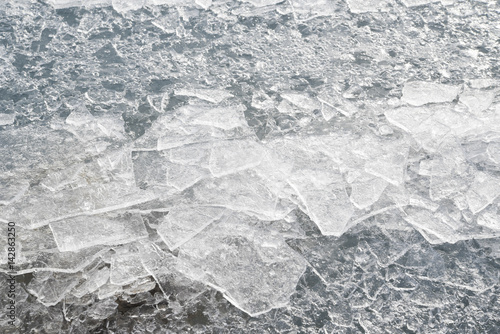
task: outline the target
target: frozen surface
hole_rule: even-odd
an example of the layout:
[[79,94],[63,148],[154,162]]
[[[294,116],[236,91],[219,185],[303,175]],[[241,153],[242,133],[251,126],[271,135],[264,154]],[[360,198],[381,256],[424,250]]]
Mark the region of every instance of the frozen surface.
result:
[[140,214],[129,214],[110,214],[90,216],[83,216],[65,219],[61,221],[51,223],[50,227],[54,235],[54,238],[60,251],[73,251],[97,245],[119,244],[128,242],[147,237],[147,233]]
[[[17,319],[14,327],[0,319],[1,333],[499,333],[500,137],[499,7],[496,1],[410,0],[331,1],[221,0],[8,0],[0,2],[0,225],[16,222]],[[6,260],[9,246],[5,235],[0,238],[0,255]],[[0,262],[0,275],[5,279],[9,270],[4,260]],[[8,301],[5,291],[0,296],[2,306]]]
[[236,306],[251,315],[255,316],[268,311],[272,308],[283,306],[287,304],[290,296],[294,291],[298,280],[305,270],[305,261],[286,244],[284,238],[272,233],[272,229],[260,226],[261,222],[247,215],[234,213],[229,213],[180,247],[179,256],[179,270],[193,279],[205,282],[219,290]]

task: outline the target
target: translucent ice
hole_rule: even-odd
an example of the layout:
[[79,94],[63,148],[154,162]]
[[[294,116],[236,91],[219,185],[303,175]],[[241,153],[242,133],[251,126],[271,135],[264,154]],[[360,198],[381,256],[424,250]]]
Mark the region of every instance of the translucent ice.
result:
[[192,187],[193,201],[198,205],[202,205],[226,207],[236,211],[246,211],[264,219],[273,220],[282,218],[293,209],[290,207],[279,207],[280,200],[277,195],[272,192],[268,186],[266,180],[261,178],[254,171],[243,171],[238,173],[224,176],[219,178],[203,180]]
[[472,113],[479,113],[489,108],[493,101],[496,94],[492,91],[468,90],[461,94],[459,99],[462,103],[466,105]]
[[114,9],[118,12],[122,12],[122,13],[127,11],[140,9],[144,5],[146,0],[112,0],[112,5]]
[[15,114],[11,113],[13,114],[0,113],[0,126],[8,125],[14,123],[15,118]]
[[182,190],[194,184],[200,180],[210,175],[208,169],[192,164],[181,164],[170,162],[170,151],[133,151],[134,172],[137,186],[143,189],[162,187],[173,187],[178,190]]
[[352,178],[350,182],[352,189],[351,193],[350,198],[353,203],[357,208],[362,209],[368,207],[377,201],[382,193],[384,191],[388,184],[385,180],[375,177],[369,174],[363,173],[355,173]]
[[211,173],[217,177],[237,172],[257,166],[260,162],[265,151],[265,150],[259,143],[251,139],[246,140],[242,140],[220,141],[213,143],[210,156],[210,162],[209,164]]
[[[439,2],[439,0],[402,0],[402,2],[406,5],[404,6],[410,7],[419,6],[435,2]],[[441,3],[444,5],[449,5],[454,3],[456,1],[452,0],[441,0]]]
[[0,205],[7,205],[19,199],[29,188],[29,184],[27,180],[18,179],[14,180],[11,178],[0,178]]
[[175,91],[175,95],[195,97],[213,103],[219,103],[228,98],[232,97],[233,95],[223,90],[213,89],[180,89]]
[[500,165],[500,143],[498,142],[492,142],[488,144],[487,151],[486,151],[490,160],[494,163]]
[[305,157],[296,161],[295,169],[287,180],[296,192],[304,207],[304,209],[318,226],[324,235],[339,235],[344,232],[347,223],[351,217],[354,210],[346,191],[345,187],[345,183],[335,164],[320,155],[307,158],[304,151]]
[[255,219],[243,214],[235,213],[229,217],[212,225],[180,248],[178,268],[192,279],[198,280],[210,285],[221,291],[231,303],[253,316],[266,312],[272,308],[281,307],[288,304],[290,296],[295,290],[296,282],[305,269],[305,263],[279,236],[275,236],[266,229],[258,228]]
[[105,244],[109,245],[125,243],[147,237],[147,233],[144,224],[140,215],[136,214],[104,214],[106,215],[83,216],[65,219],[61,221],[51,223],[50,226],[53,232],[59,251],[73,251],[97,245],[101,245]]
[[414,81],[412,82],[407,82],[404,86],[402,93],[403,93],[401,100],[404,102],[414,106],[419,106],[431,103],[440,103],[453,101],[458,95],[460,91],[461,87],[441,84],[430,82]]
[[453,243],[461,239],[455,231],[460,227],[460,223],[454,220],[450,217],[444,214],[436,214],[430,211],[421,209],[413,209],[409,211],[409,215],[405,217],[405,220],[414,226],[419,230],[421,230],[424,236],[431,243],[436,243],[449,242]]
[[477,219],[477,223],[488,228],[495,230],[500,230],[500,214],[499,209],[497,205],[491,205],[491,206],[487,208],[479,215]]
[[112,257],[109,280],[111,284],[118,286],[122,286],[133,283],[135,281],[139,278],[145,277],[149,275],[145,268],[142,266],[141,261],[142,254],[139,247],[133,244],[121,246],[123,247],[116,248],[116,252]]
[[496,198],[500,195],[500,179],[487,173],[478,171],[473,182],[466,194],[467,200],[470,210],[474,213],[478,213],[491,203]]
[[[238,333],[449,332],[497,330],[498,260],[500,173],[500,122],[499,85],[495,70],[498,11],[493,1],[415,0],[43,0],[4,0],[0,6],[0,225],[16,222],[17,311],[20,331],[52,333],[224,331]],[[1,237],[0,256],[8,258],[8,238]],[[0,277],[10,271],[5,261],[0,264]],[[5,319],[0,320],[0,333],[5,331]]]
[[366,1],[354,0],[348,0],[347,2],[351,11],[351,12],[355,13],[376,12],[381,11],[385,11],[389,8],[388,4],[392,3],[391,2],[390,0],[370,0]]
[[163,218],[160,224],[156,229],[169,248],[172,250],[177,248],[184,243],[188,241],[214,221],[220,219],[224,211],[225,208],[204,206],[205,207],[184,207],[174,208],[169,211],[168,215]]
[[109,274],[110,270],[106,267],[101,268],[93,270],[86,274],[86,278],[84,282],[73,289],[71,293],[75,296],[79,298],[83,297],[85,295],[96,291],[102,286],[109,280]]
[[45,272],[39,272],[36,276],[30,283],[28,286],[28,290],[37,297],[40,302],[47,306],[55,305],[64,298],[67,293],[78,284],[78,281],[74,275],[69,274]]
[[309,95],[294,93],[284,93],[280,95],[284,98],[284,99],[303,110],[309,112],[311,112],[315,110],[319,110],[321,107],[320,102],[316,99],[314,99],[308,96]]
[[211,126],[225,130],[230,130],[235,128],[247,126],[243,113],[246,108],[241,105],[234,105],[232,106],[226,106],[203,108],[203,112],[192,121],[193,124],[200,125]]

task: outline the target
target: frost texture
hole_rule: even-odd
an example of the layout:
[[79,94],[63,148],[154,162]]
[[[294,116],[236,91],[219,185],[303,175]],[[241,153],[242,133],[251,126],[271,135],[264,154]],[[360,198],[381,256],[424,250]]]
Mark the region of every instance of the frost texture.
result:
[[[500,21],[498,3],[484,1],[372,0],[368,1],[184,0],[10,0],[0,3],[0,221],[2,226],[16,221],[17,320],[15,329],[2,318],[0,331],[8,333],[359,333],[500,333],[499,305],[500,169],[500,85],[498,63],[500,32],[493,22]],[[1,258],[7,258],[7,238],[0,238]],[[8,274],[7,264],[1,261],[2,280]]]

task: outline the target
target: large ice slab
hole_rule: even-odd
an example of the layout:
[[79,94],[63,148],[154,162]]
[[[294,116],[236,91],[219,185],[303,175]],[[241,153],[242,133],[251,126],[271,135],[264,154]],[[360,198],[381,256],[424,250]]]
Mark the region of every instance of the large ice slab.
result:
[[118,213],[114,214],[109,214],[74,217],[51,223],[50,226],[54,235],[57,245],[60,251],[73,251],[97,245],[110,245],[126,243],[147,237],[148,235],[141,217],[139,214]]
[[444,0],[438,1],[440,0],[402,0],[403,4],[408,7],[412,7],[425,5],[428,4],[437,2],[441,2],[444,5],[450,5],[454,3],[456,1],[454,0]]
[[203,180],[192,187],[192,200],[195,204],[200,205],[224,207],[237,211],[246,211],[263,219],[270,220],[280,219],[286,216],[293,208],[286,200],[279,197],[269,189],[267,182],[252,171],[243,171],[239,173],[227,175],[219,178]]
[[176,249],[184,243],[188,241],[214,221],[220,219],[225,209],[221,207],[216,207],[204,206],[202,207],[180,207],[171,209],[168,213],[168,215],[163,218],[157,228],[158,232],[164,241],[171,250]]
[[109,275],[109,282],[117,286],[122,286],[130,284],[143,277],[149,276],[149,272],[144,268],[141,262],[141,258],[143,255],[141,247],[133,243],[123,246],[114,248],[115,252],[112,257]]
[[362,209],[367,208],[378,200],[388,184],[388,182],[380,178],[375,177],[366,173],[358,172],[354,172],[349,181],[352,189],[350,197],[351,201],[357,208]]
[[253,218],[241,213],[235,213],[212,225],[194,238],[180,247],[178,268],[184,273],[193,279],[209,284],[222,292],[231,303],[253,316],[266,312],[272,308],[281,307],[288,304],[290,296],[295,290],[295,285],[305,269],[305,261],[290,248],[283,239],[267,230],[258,226],[258,222]]
[[179,89],[175,91],[175,95],[181,96],[185,96],[196,97],[203,100],[213,103],[219,103],[223,101],[228,98],[232,97],[232,94],[224,90],[218,89],[211,89],[195,88],[191,89],[185,88],[183,89]]
[[28,291],[38,298],[41,303],[47,306],[51,306],[55,305],[63,299],[67,293],[69,293],[78,283],[78,279],[75,279],[75,276],[71,274],[44,272],[39,272],[36,276],[30,283],[28,286]]
[[105,284],[109,279],[110,270],[106,266],[101,268],[92,270],[86,274],[85,281],[74,288],[70,293],[77,297],[81,298],[86,295],[92,293],[96,291]]
[[457,98],[461,88],[457,86],[446,85],[432,82],[412,81],[405,84],[402,92],[402,96],[401,100],[404,102],[414,106],[420,106],[431,103],[439,103],[450,102]]
[[500,194],[500,178],[491,175],[487,173],[481,172],[477,172],[477,173],[473,182],[466,194],[467,201],[470,209],[474,214],[479,212],[485,208],[497,198]]
[[211,173],[215,176],[218,177],[237,172],[257,166],[265,153],[265,148],[260,145],[256,140],[247,139],[243,140],[219,141],[212,144],[209,164]]
[[134,151],[132,154],[134,166],[134,170],[136,185],[142,189],[153,189],[159,187],[174,188],[178,190],[183,190],[193,185],[200,180],[211,175],[208,169],[192,164],[181,164],[170,162],[170,151]]
[[354,0],[348,0],[347,2],[351,11],[352,12],[357,14],[362,13],[370,12],[387,11],[391,3],[391,0],[370,0],[366,1]]

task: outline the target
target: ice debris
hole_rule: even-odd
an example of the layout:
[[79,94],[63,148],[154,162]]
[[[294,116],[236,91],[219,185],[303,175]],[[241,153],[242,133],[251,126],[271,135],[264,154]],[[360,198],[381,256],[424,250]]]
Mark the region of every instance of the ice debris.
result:
[[401,100],[406,103],[415,106],[420,106],[431,103],[441,103],[453,101],[458,95],[461,89],[459,86],[452,86],[431,82],[413,81],[405,83],[402,93],[403,94]]

